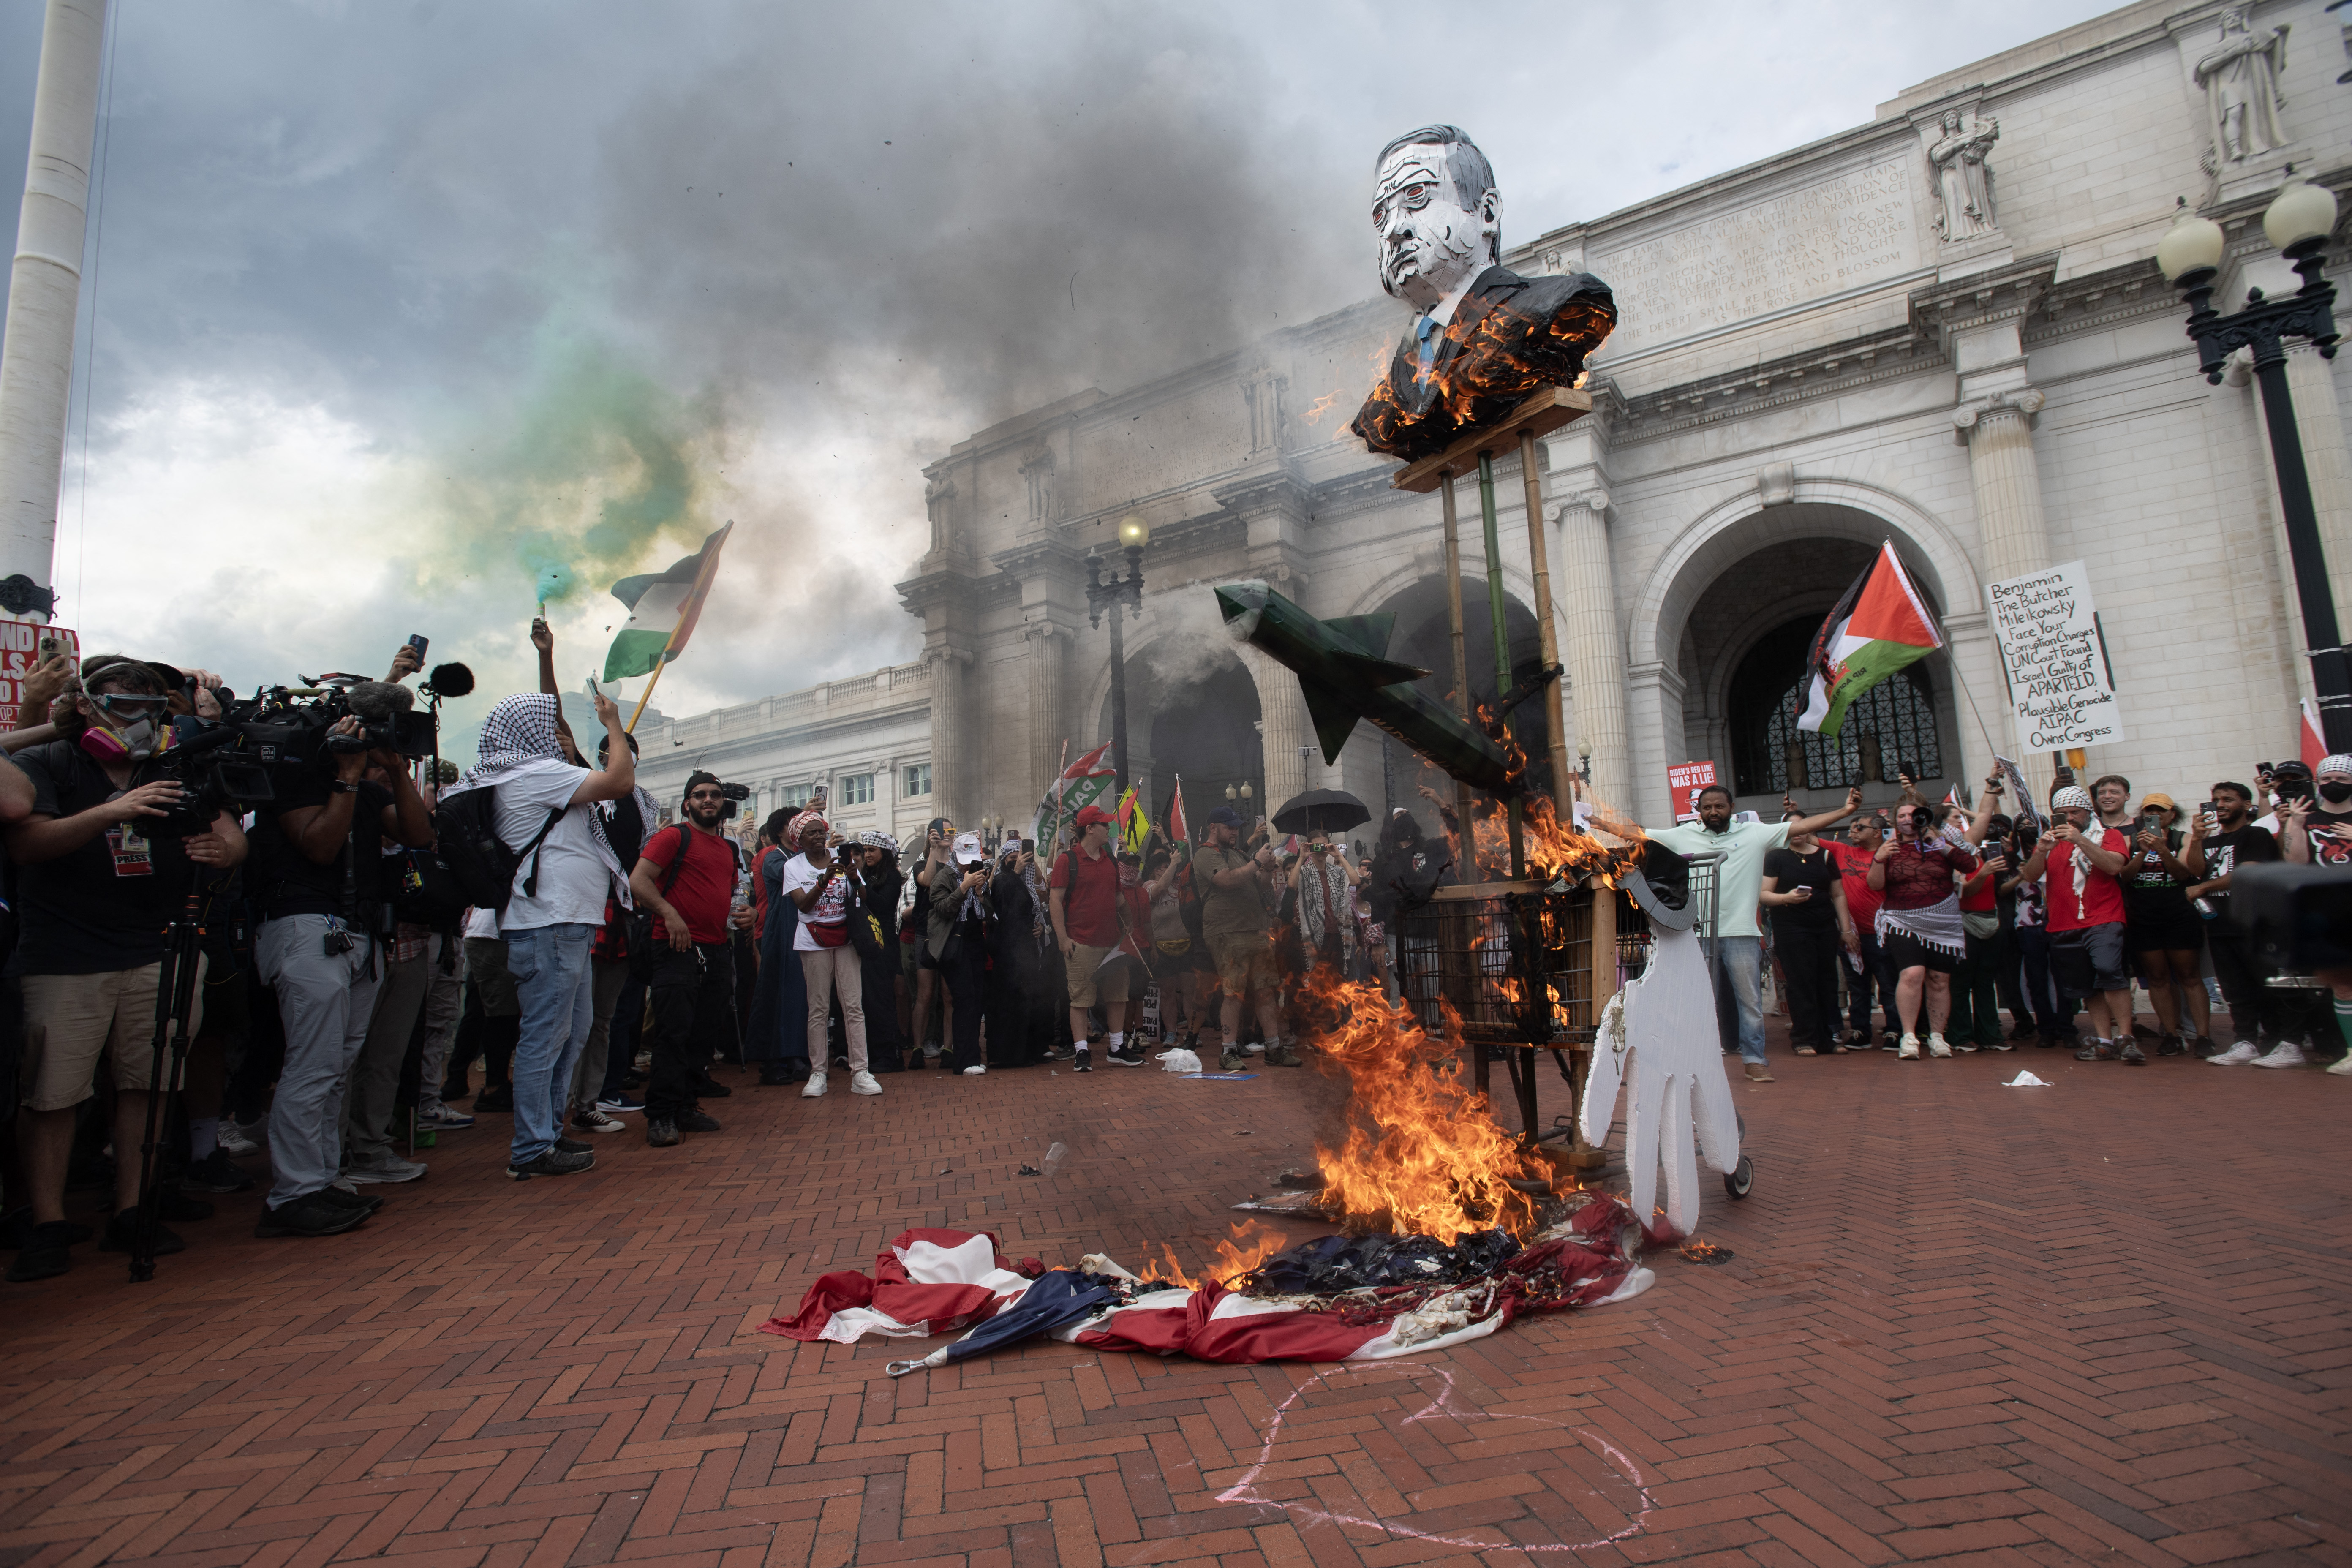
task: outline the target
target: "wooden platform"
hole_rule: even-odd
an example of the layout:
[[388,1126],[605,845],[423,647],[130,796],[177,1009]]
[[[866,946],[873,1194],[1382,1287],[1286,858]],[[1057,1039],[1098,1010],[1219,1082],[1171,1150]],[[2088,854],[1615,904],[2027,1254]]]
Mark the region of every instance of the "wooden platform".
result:
[[1527,398],[1507,417],[1465,436],[1444,451],[1403,467],[1391,479],[1391,487],[1422,494],[1434,490],[1448,473],[1462,474],[1475,468],[1477,457],[1516,450],[1522,432],[1540,436],[1565,426],[1591,412],[1593,401],[1589,391],[1547,385]]

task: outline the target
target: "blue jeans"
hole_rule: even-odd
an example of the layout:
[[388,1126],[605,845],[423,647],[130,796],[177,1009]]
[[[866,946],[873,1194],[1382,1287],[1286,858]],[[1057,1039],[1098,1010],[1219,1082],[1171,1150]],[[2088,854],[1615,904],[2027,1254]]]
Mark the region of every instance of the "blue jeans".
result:
[[550,1150],[562,1131],[570,1086],[593,1021],[593,977],[589,951],[597,928],[588,923],[568,923],[525,929],[506,935],[509,970],[515,981],[521,1011],[520,1032],[512,1064],[514,1108],[510,1164],[522,1166]]
[[1732,936],[1714,938],[1710,974],[1721,995],[1727,996],[1736,1011],[1738,1050],[1744,1060],[1761,1063],[1765,1060],[1765,1037],[1762,1018],[1760,987],[1762,965],[1761,938],[1755,936]]

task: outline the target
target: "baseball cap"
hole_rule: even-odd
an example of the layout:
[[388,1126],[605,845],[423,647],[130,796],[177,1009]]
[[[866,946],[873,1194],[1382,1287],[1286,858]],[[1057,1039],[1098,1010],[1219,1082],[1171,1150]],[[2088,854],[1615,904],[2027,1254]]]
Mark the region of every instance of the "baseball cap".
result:
[[2144,812],[2154,810],[2170,814],[2179,808],[2170,795],[2158,792],[2150,792],[2142,799],[2140,810]]
[[960,865],[977,865],[985,859],[985,855],[979,836],[975,833],[967,831],[957,836],[952,846],[953,857]]
[[1112,824],[1117,820],[1112,813],[1098,805],[1090,804],[1080,810],[1076,818],[1076,825],[1081,829],[1097,823]]
[[1231,806],[1218,806],[1208,815],[1207,821],[1213,825],[1239,827],[1243,826],[1242,819]]

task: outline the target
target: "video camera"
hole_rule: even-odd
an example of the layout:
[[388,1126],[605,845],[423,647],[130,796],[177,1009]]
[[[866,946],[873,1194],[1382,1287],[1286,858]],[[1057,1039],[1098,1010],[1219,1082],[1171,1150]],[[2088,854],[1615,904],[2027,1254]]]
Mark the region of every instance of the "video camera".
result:
[[[218,721],[183,716],[173,721],[174,741],[156,760],[156,776],[181,784],[184,793],[176,807],[144,826],[156,838],[177,838],[205,832],[222,811],[242,812],[301,794],[304,784],[333,769],[335,756],[383,749],[417,760],[434,753],[437,724],[433,710],[415,711],[413,693],[396,684],[331,678],[301,686],[269,688],[241,702],[225,689],[215,691],[224,713]],[[332,728],[347,716],[360,721],[357,734],[333,734]]]
[[2231,875],[2230,915],[2249,936],[2261,961],[2282,973],[2296,975],[2352,974],[2352,868],[2271,863],[2241,865]]

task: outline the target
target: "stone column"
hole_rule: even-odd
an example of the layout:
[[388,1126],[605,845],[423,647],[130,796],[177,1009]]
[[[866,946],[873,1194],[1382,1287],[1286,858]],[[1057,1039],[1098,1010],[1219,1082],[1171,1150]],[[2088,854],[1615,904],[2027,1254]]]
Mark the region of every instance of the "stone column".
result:
[[1572,495],[1559,508],[1559,542],[1557,595],[1561,628],[1560,649],[1572,704],[1571,763],[1589,755],[1591,794],[1621,813],[1636,810],[1628,746],[1623,647],[1606,521],[1609,496],[1597,488]]
[[963,670],[971,657],[962,651],[943,644],[928,650],[931,688],[929,711],[935,815],[950,816],[961,830],[966,826],[962,757],[965,743],[963,706],[964,691]]
[[1063,721],[1064,678],[1071,633],[1049,620],[1033,621],[1024,631],[1030,647],[1027,660],[1034,773],[1033,798],[1043,798],[1059,770],[1064,740],[1076,741],[1069,735]]
[[[1317,743],[1296,674],[1250,645],[1239,645],[1237,648],[1251,673],[1259,695],[1264,769],[1262,810],[1267,815],[1310,786],[1310,770],[1299,755],[1298,747]],[[1319,750],[1309,761],[1320,769]]]
[[[1998,581],[2042,569],[2050,564],[2048,531],[2032,435],[2032,421],[2043,405],[2043,395],[2029,386],[1990,395],[1962,404],[1952,415],[1958,440],[1968,448],[1973,496],[1989,580]],[[1948,605],[1947,613],[1958,611],[1958,605]]]
[[[1952,414],[1957,440],[1968,448],[1973,500],[1988,582],[1996,582],[2043,569],[2051,563],[2049,536],[2032,428],[2045,398],[2035,387],[2018,386],[1964,401]],[[2016,757],[2039,801],[2046,806],[2058,752],[2045,757],[2011,753],[2010,748],[2022,745],[2007,716],[2006,687],[1985,685],[1986,676],[1999,677],[1998,644],[1988,637],[1981,650],[1990,652],[1990,661],[1965,657],[1956,639],[1947,655],[1961,686],[1955,716],[1967,758],[1971,740]],[[1954,602],[1943,606],[1948,622],[1973,620],[1989,627],[1982,597],[1965,606]],[[1978,778],[1990,769],[1989,754],[1953,770],[1956,776]]]
[[[1638,751],[1644,759],[1660,759],[1649,774],[1626,785],[1630,800],[1607,802],[1620,814],[1649,826],[1672,826],[1675,810],[1667,789],[1666,764],[1686,758],[1683,680],[1676,671],[1661,662],[1633,667],[1627,672],[1623,697],[1628,728],[1626,752]],[[1595,782],[1600,776],[1596,757]]]

